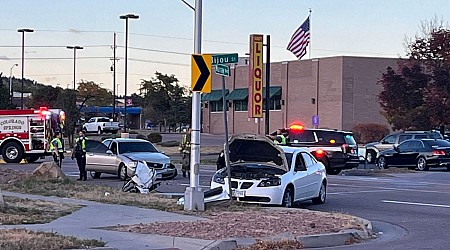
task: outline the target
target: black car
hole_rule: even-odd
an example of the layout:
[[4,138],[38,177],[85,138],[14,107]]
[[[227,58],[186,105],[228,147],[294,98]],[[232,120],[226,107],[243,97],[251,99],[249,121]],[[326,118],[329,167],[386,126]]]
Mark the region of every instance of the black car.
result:
[[429,167],[441,167],[445,166],[450,172],[450,142],[442,139],[425,139],[417,140],[413,139],[411,140],[407,140],[391,149],[380,152],[377,159],[377,166],[381,169],[385,169],[394,166],[404,166],[410,169],[417,169],[421,171],[425,171],[429,169]]
[[298,125],[293,125],[287,129],[287,144],[291,146],[296,146],[308,148],[311,153],[315,156],[315,158],[324,164],[328,174],[338,174],[341,170],[354,168],[359,166],[358,146],[353,136],[353,132],[325,129],[311,129]]

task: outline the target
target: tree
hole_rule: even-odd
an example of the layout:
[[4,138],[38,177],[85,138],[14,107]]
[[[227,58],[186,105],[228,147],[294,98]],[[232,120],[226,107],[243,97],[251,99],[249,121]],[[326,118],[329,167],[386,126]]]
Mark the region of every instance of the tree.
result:
[[10,103],[9,88],[5,81],[6,78],[2,77],[2,73],[0,73],[0,109],[10,109],[11,107]]
[[78,90],[77,94],[77,98],[81,100],[86,100],[86,105],[95,106],[112,106],[113,98],[113,94],[108,90],[104,88],[92,81],[87,81],[81,80],[77,89]]
[[418,35],[406,44],[409,58],[399,62],[398,70],[387,68],[380,81],[383,89],[379,96],[379,102],[389,123],[392,124],[394,129],[410,129],[427,130],[433,128],[444,126],[450,123],[450,29],[446,28],[435,19],[422,24],[422,35]]
[[188,89],[180,85],[177,78],[173,75],[169,75],[156,72],[156,76],[150,80],[142,80],[142,84],[140,90],[142,94],[139,98],[137,95],[133,96],[133,102],[142,106],[144,110],[143,114],[146,119],[150,119],[154,123],[163,123],[173,127],[178,123],[188,124],[190,121],[191,105],[190,107],[191,100]]

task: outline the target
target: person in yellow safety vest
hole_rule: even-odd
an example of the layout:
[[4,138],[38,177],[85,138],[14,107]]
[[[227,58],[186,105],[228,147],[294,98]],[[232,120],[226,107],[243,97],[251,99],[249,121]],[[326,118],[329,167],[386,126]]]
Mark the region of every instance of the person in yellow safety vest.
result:
[[50,148],[49,148],[52,153],[53,158],[56,164],[61,168],[62,168],[62,161],[64,158],[64,151],[63,144],[61,140],[61,136],[59,132],[55,132],[55,137],[50,143]]
[[72,154],[72,161],[75,157],[76,159],[80,174],[79,175],[79,181],[85,181],[87,180],[86,161],[86,141],[87,139],[83,131],[79,131],[79,138],[76,139],[76,143]]
[[182,155],[182,162],[181,160],[182,165],[182,169],[183,177],[186,177],[186,172],[187,172],[189,176],[190,165],[190,161],[191,143],[191,129],[190,127],[182,137],[179,147],[180,154]]
[[282,145],[286,145],[287,141],[287,139],[283,132],[285,132],[281,129],[278,129],[276,132],[276,134],[272,134],[270,137],[274,142],[276,144]]

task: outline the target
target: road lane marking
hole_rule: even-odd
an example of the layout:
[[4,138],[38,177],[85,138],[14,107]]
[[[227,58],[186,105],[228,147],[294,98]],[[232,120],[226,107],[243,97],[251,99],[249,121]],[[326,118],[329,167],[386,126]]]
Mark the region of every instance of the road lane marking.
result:
[[328,184],[328,186],[346,187],[363,188],[374,188],[384,190],[402,191],[415,192],[433,193],[437,193],[441,194],[443,193],[447,193],[449,192],[444,192],[432,190],[425,190],[413,189],[397,188],[381,187],[363,186],[354,185],[336,184]]
[[328,192],[327,195],[343,195],[350,194],[365,193],[369,193],[384,192],[388,192],[391,190],[368,190],[364,191],[357,191],[341,192]]
[[393,178],[380,178],[374,177],[354,176],[337,176],[339,177],[333,176],[335,177],[328,178],[343,181],[353,181],[357,180],[360,181],[362,180],[370,182],[380,182],[393,183],[395,184],[401,182],[402,184],[405,183],[411,183],[421,185],[435,185],[450,186],[450,184],[445,183],[427,182],[416,181],[412,179],[409,180],[399,179],[397,177]]
[[428,206],[433,207],[435,207],[450,208],[450,205],[433,204],[425,203],[406,202],[402,201],[383,200],[382,200],[381,202],[386,203],[402,204],[407,205]]

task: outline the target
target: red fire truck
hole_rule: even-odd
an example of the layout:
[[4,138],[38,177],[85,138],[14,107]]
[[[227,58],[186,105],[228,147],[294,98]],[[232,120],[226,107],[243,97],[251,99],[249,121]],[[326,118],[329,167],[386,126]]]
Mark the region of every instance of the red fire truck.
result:
[[56,132],[62,131],[65,115],[63,111],[55,110],[50,110],[42,106],[39,110],[30,109],[20,110],[0,110],[0,151],[3,160],[8,163],[18,163],[25,159],[29,162],[33,162],[52,153],[48,150],[49,144]]

